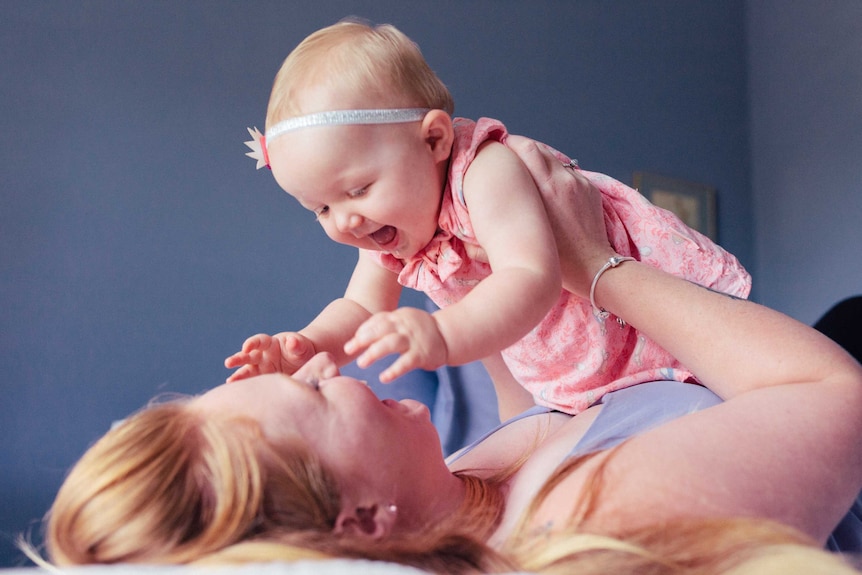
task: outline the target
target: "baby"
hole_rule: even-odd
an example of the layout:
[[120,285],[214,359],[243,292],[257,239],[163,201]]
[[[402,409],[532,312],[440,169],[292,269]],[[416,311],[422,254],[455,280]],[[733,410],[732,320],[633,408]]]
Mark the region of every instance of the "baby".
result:
[[[341,366],[355,358],[362,368],[392,353],[399,356],[379,377],[386,383],[415,368],[433,369],[501,355],[513,377],[541,404],[575,415],[610,391],[651,380],[693,381],[693,375],[662,349],[621,320],[608,322],[609,314],[597,306],[592,293],[602,274],[635,258],[712,289],[745,298],[750,288],[750,277],[733,256],[623,184],[599,173],[579,172],[601,190],[609,239],[618,254],[596,272],[589,301],[571,294],[562,283],[560,259],[543,200],[516,149],[508,147],[506,126],[493,119],[451,119],[454,107],[451,95],[423,58],[416,45],[394,27],[344,21],[308,36],[286,59],[275,80],[268,107],[265,137],[255,130],[251,156],[270,168],[279,186],[313,212],[330,239],[359,248],[359,257],[343,298],[333,301],[307,326],[297,332],[252,336],[224,365],[238,369],[228,381],[274,371],[292,373],[317,352],[331,352]],[[425,292],[441,309],[433,313],[398,305],[402,285]],[[561,162],[576,170],[574,162],[558,153]]]

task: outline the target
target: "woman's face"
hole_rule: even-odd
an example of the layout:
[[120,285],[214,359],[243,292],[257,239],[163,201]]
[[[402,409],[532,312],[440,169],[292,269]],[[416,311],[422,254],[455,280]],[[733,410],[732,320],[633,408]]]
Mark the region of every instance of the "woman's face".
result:
[[[442,461],[442,450],[427,407],[419,402],[411,400],[379,400],[365,384],[353,378],[338,375],[337,369],[328,354],[319,354],[292,377],[281,374],[270,374],[219,386],[192,400],[194,408],[205,413],[229,413],[253,418],[259,422],[265,435],[275,446],[284,441],[299,438],[319,456],[323,464],[334,472],[344,486],[371,487],[397,490],[398,485],[409,485],[411,473],[420,473],[423,465]],[[394,498],[398,493],[383,494]],[[316,386],[307,382],[318,380]]]

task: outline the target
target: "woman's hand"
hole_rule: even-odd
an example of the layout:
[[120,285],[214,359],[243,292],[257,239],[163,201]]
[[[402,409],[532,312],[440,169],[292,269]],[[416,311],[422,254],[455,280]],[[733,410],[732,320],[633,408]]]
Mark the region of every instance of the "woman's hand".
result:
[[[778,520],[823,542],[857,495],[862,483],[862,456],[858,447],[862,429],[862,368],[842,349],[809,327],[763,306],[714,292],[641,262],[628,262],[603,276],[597,285],[596,298],[601,305],[673,354],[726,402],[669,422],[630,439],[610,456],[602,470],[603,492],[588,521],[633,529],[646,522],[682,517],[749,516]],[[565,168],[553,153],[529,140],[511,136],[508,143],[529,169],[542,194],[558,246],[565,287],[580,295],[588,294],[594,273],[615,253],[607,241],[599,194],[576,170]],[[572,487],[563,483],[557,487],[570,499]],[[578,485],[578,471],[569,476]]]
[[521,136],[509,135],[506,145],[515,152],[528,169],[541,193],[557,245],[563,279],[563,286],[568,290],[584,298],[588,297],[590,285],[597,270],[615,253],[608,240],[602,207],[601,193],[576,169],[564,166],[550,150],[534,141]]

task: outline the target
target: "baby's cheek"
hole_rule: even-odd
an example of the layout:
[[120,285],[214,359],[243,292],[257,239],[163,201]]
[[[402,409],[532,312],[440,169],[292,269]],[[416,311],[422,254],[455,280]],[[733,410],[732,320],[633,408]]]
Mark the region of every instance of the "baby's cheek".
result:
[[355,246],[356,244],[356,238],[349,234],[340,233],[334,226],[329,226],[325,224],[322,224],[323,230],[330,239],[338,243],[346,245]]

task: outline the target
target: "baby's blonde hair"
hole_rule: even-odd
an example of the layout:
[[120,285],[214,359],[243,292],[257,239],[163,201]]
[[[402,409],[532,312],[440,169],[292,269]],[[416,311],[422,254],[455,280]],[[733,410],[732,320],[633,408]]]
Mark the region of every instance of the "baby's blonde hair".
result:
[[383,108],[421,108],[442,109],[451,115],[454,111],[454,103],[450,92],[426,62],[417,45],[395,27],[387,24],[375,26],[350,18],[315,32],[302,41],[288,56],[276,76],[268,105],[266,123],[267,128],[286,118],[324,110],[300,109],[297,99],[306,89],[321,87],[346,91],[361,98],[364,107]]

